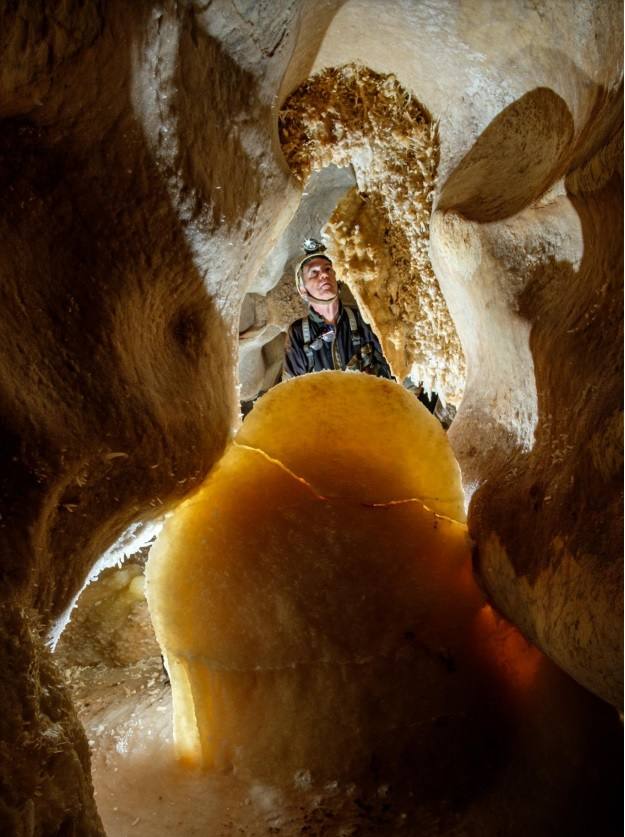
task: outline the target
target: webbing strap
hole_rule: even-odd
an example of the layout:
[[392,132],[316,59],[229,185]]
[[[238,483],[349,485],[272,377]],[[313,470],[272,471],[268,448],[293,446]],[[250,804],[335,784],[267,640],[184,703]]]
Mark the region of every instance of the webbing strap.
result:
[[355,351],[357,351],[360,347],[361,342],[361,338],[360,334],[358,330],[357,322],[355,314],[352,308],[345,306],[345,310],[346,310],[349,321],[353,344]]
[[307,316],[301,319],[304,348],[308,364],[308,371],[311,372],[314,367],[314,360],[313,351],[310,345],[310,325]]

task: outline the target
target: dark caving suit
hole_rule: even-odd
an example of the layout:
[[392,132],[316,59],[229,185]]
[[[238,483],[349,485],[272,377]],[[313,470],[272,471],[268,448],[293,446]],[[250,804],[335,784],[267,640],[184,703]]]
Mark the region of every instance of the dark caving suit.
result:
[[[394,380],[377,338],[371,328],[363,319],[358,308],[340,303],[336,325],[329,324],[310,306],[307,316],[292,323],[288,330],[285,351],[283,380],[312,372],[327,370],[338,370],[359,371]],[[430,399],[420,387],[409,386],[430,412],[434,412],[438,401],[435,393]]]
[[339,370],[360,371],[391,379],[392,375],[383,354],[378,340],[368,324],[364,322],[357,308],[339,303],[339,312],[335,326],[328,323],[311,307],[307,316],[296,321],[289,327],[286,341],[283,380],[310,372],[328,370]]

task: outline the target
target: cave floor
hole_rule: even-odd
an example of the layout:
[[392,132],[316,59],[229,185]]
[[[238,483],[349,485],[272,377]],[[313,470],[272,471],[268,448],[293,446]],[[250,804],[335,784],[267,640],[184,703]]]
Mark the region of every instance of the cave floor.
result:
[[265,835],[320,837],[365,837],[369,835],[420,837],[517,837],[527,834],[589,833],[586,829],[559,830],[560,797],[542,804],[528,804],[528,792],[537,788],[536,777],[521,766],[502,765],[503,772],[492,787],[478,787],[466,799],[455,795],[450,787],[439,787],[437,797],[428,799],[415,788],[415,780],[429,776],[431,764],[415,770],[396,765],[393,777],[384,776],[374,763],[364,766],[357,782],[314,782],[305,770],[279,786],[246,779],[237,774],[194,770],[177,762],[173,748],[171,691],[161,661],[144,594],[144,554],[120,568],[109,569],[84,590],[54,654],[66,678],[90,745],[96,803],[108,837],[151,837],[204,835],[208,837],[258,837]]
[[235,775],[195,771],[176,762],[173,749],[171,692],[165,676],[143,593],[144,557],[123,567],[107,570],[83,592],[55,654],[67,680],[90,746],[96,802],[108,837],[144,837],[208,835],[215,837],[230,835],[306,835],[310,837],[349,837],[353,835],[443,835],[453,837],[467,834],[465,818],[458,811],[438,806],[435,814],[416,804],[409,789],[401,788],[372,775],[363,787],[335,782],[315,786],[307,773],[295,775],[290,787],[276,787],[241,779]]
[[[353,835],[415,833],[416,824],[406,807],[396,804],[388,787],[383,785],[365,795],[354,785],[341,787],[335,782],[318,789],[310,786],[306,776],[298,777],[293,787],[286,790],[260,784],[242,782],[233,776],[202,773],[179,766],[173,755],[171,712],[171,693],[163,674],[160,657],[156,656],[125,667],[112,669],[103,665],[71,670],[69,675],[79,715],[87,733],[92,753],[92,771],[97,805],[108,837],[142,837],[208,835],[324,835],[342,837]],[[439,833],[440,819],[428,829],[420,814],[418,834]],[[456,833],[454,827],[445,834]]]

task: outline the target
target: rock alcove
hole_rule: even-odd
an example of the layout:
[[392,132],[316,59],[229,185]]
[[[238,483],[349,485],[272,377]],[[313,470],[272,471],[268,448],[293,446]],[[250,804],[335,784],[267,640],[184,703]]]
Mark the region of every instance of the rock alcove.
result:
[[[622,661],[622,26],[617,2],[503,3],[497,13],[483,0],[413,5],[399,2],[170,3],[68,2],[61,8],[24,1],[0,6],[0,176],[4,195],[0,242],[2,435],[2,724],[0,828],[6,834],[103,834],[202,833],[298,833],[459,833],[549,833],[564,822],[586,834],[590,810],[602,833],[617,829],[614,753],[596,730],[618,740]],[[139,551],[87,588],[53,655],[45,646],[90,575],[151,539],[154,523],[202,484],[238,425],[237,330],[246,293],[268,313],[256,346],[278,343],[291,304],[277,281],[288,271],[303,191],[318,189],[317,221],[324,224],[357,299],[376,324],[399,375],[413,373],[440,387],[459,410],[448,436],[461,469],[477,580],[492,606],[554,663],[540,701],[548,718],[566,689],[576,696],[550,734],[532,727],[544,797],[533,805],[478,781],[459,798],[446,798],[443,779],[433,791],[438,806],[419,813],[387,783],[318,787],[304,771],[287,793],[267,780],[245,784],[226,772],[207,782],[171,765],[171,705],[142,594],[144,554]],[[395,145],[349,121],[370,106],[387,127],[391,115],[372,88],[383,90],[406,123],[394,123]],[[604,796],[578,788],[589,759],[597,767]],[[490,769],[502,778],[513,763],[514,740]],[[305,188],[295,175],[329,165],[344,166],[348,158],[354,174],[333,167],[315,171]],[[429,210],[407,188],[416,176]],[[569,742],[555,762],[546,757],[557,741]],[[274,345],[265,354],[267,382],[276,359]],[[424,151],[423,171],[407,138]],[[406,777],[424,767],[409,763]]]

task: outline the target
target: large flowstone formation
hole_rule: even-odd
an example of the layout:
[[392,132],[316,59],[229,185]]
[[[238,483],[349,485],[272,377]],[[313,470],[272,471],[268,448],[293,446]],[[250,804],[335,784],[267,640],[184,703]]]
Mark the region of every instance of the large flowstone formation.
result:
[[[179,758],[191,766],[288,789],[304,778],[314,788],[330,783],[393,786],[387,798],[397,805],[397,785],[413,798],[409,828],[418,830],[429,818],[441,818],[451,805],[458,822],[484,833],[504,797],[510,803],[529,792],[538,771],[552,791],[548,803],[539,806],[542,821],[573,836],[597,826],[597,807],[603,808],[601,830],[608,832],[617,790],[605,773],[598,781],[583,765],[615,758],[612,737],[617,721],[599,701],[593,700],[492,611],[474,580],[458,469],[443,430],[423,406],[399,385],[364,375],[324,372],[287,382],[265,396],[243,426],[205,484],[172,515],[151,552],[147,568],[148,600],[172,681],[174,736]],[[536,813],[522,815],[514,803],[514,820],[500,813],[500,825],[508,835],[527,833]],[[572,818],[561,801],[571,793],[582,795]],[[309,408],[325,399],[323,414]],[[593,743],[580,731],[593,727]],[[345,419],[351,412],[359,418],[354,425]],[[578,765],[571,773],[564,759]]]
[[[405,785],[414,799],[411,828],[444,814],[451,799],[457,820],[483,832],[501,798],[511,800],[529,791],[538,770],[554,794],[539,816],[552,827],[580,835],[597,826],[597,807],[603,807],[601,830],[609,831],[616,790],[612,778],[597,779],[582,765],[614,759],[612,736],[617,720],[527,643],[505,620],[495,619],[473,577],[459,471],[442,427],[414,397],[395,383],[356,373],[323,372],[283,383],[260,401],[204,485],[171,516],[151,551],[147,569],[148,598],[156,634],[165,655],[172,683],[174,738],[179,758],[190,766],[289,788],[302,778],[319,789],[328,782]],[[516,823],[503,816],[501,825],[509,835],[525,833],[534,817],[515,810]],[[562,805],[563,794],[583,794],[572,818]],[[572,774],[563,763],[564,754],[578,765]],[[593,744],[579,731],[593,726]],[[481,798],[486,788],[495,793],[488,803]]]
[[[458,413],[448,436],[461,470],[476,577],[487,599],[561,668],[540,694],[544,705],[558,702],[568,675],[614,706],[622,706],[622,10],[617,0],[545,0],[537,4],[472,0],[412,3],[376,0],[180,3],[173,0],[43,3],[0,2],[0,303],[0,437],[1,672],[0,831],[19,834],[103,833],[93,799],[87,743],[46,642],[94,569],[122,552],[131,539],[199,487],[237,429],[237,327],[246,291],[267,294],[267,333],[272,341],[288,317],[288,296],[268,287],[268,264],[284,265],[295,234],[289,227],[307,196],[280,141],[280,113],[295,103],[303,135],[320,141],[298,151],[326,165],[358,145],[353,174],[334,180],[335,212],[320,171],[313,217],[330,219],[327,229],[337,259],[401,372],[412,368],[458,394]],[[553,737],[539,724],[533,728],[546,751],[571,735],[570,768],[554,768],[550,797],[564,799],[574,783],[596,699],[577,691],[593,710],[574,712]],[[482,833],[494,834],[515,805],[502,778],[497,807]],[[536,809],[528,828],[549,832]],[[340,127],[342,136],[319,134],[320,125]],[[611,757],[596,753],[595,764],[609,767]],[[418,201],[401,189],[418,183]],[[453,821],[428,826],[453,833]],[[570,794],[561,806],[575,814]]]
[[[205,767],[259,771],[265,780],[286,779],[306,770],[330,780],[365,768],[373,756],[394,748],[389,731],[402,729],[397,739],[403,741],[411,727],[424,725],[426,716],[458,714],[446,705],[458,699],[468,686],[449,687],[437,711],[444,690],[438,682],[430,695],[425,685],[438,665],[443,673],[456,653],[450,646],[451,635],[460,645],[468,632],[466,610],[475,616],[482,599],[476,590],[462,598],[470,573],[470,549],[465,525],[460,473],[441,426],[415,398],[396,384],[364,376],[327,372],[291,381],[268,393],[251,414],[205,484],[166,523],[147,564],[148,594],[157,636],[163,648],[172,680],[175,736],[181,757]],[[419,706],[416,720],[407,705]]]

